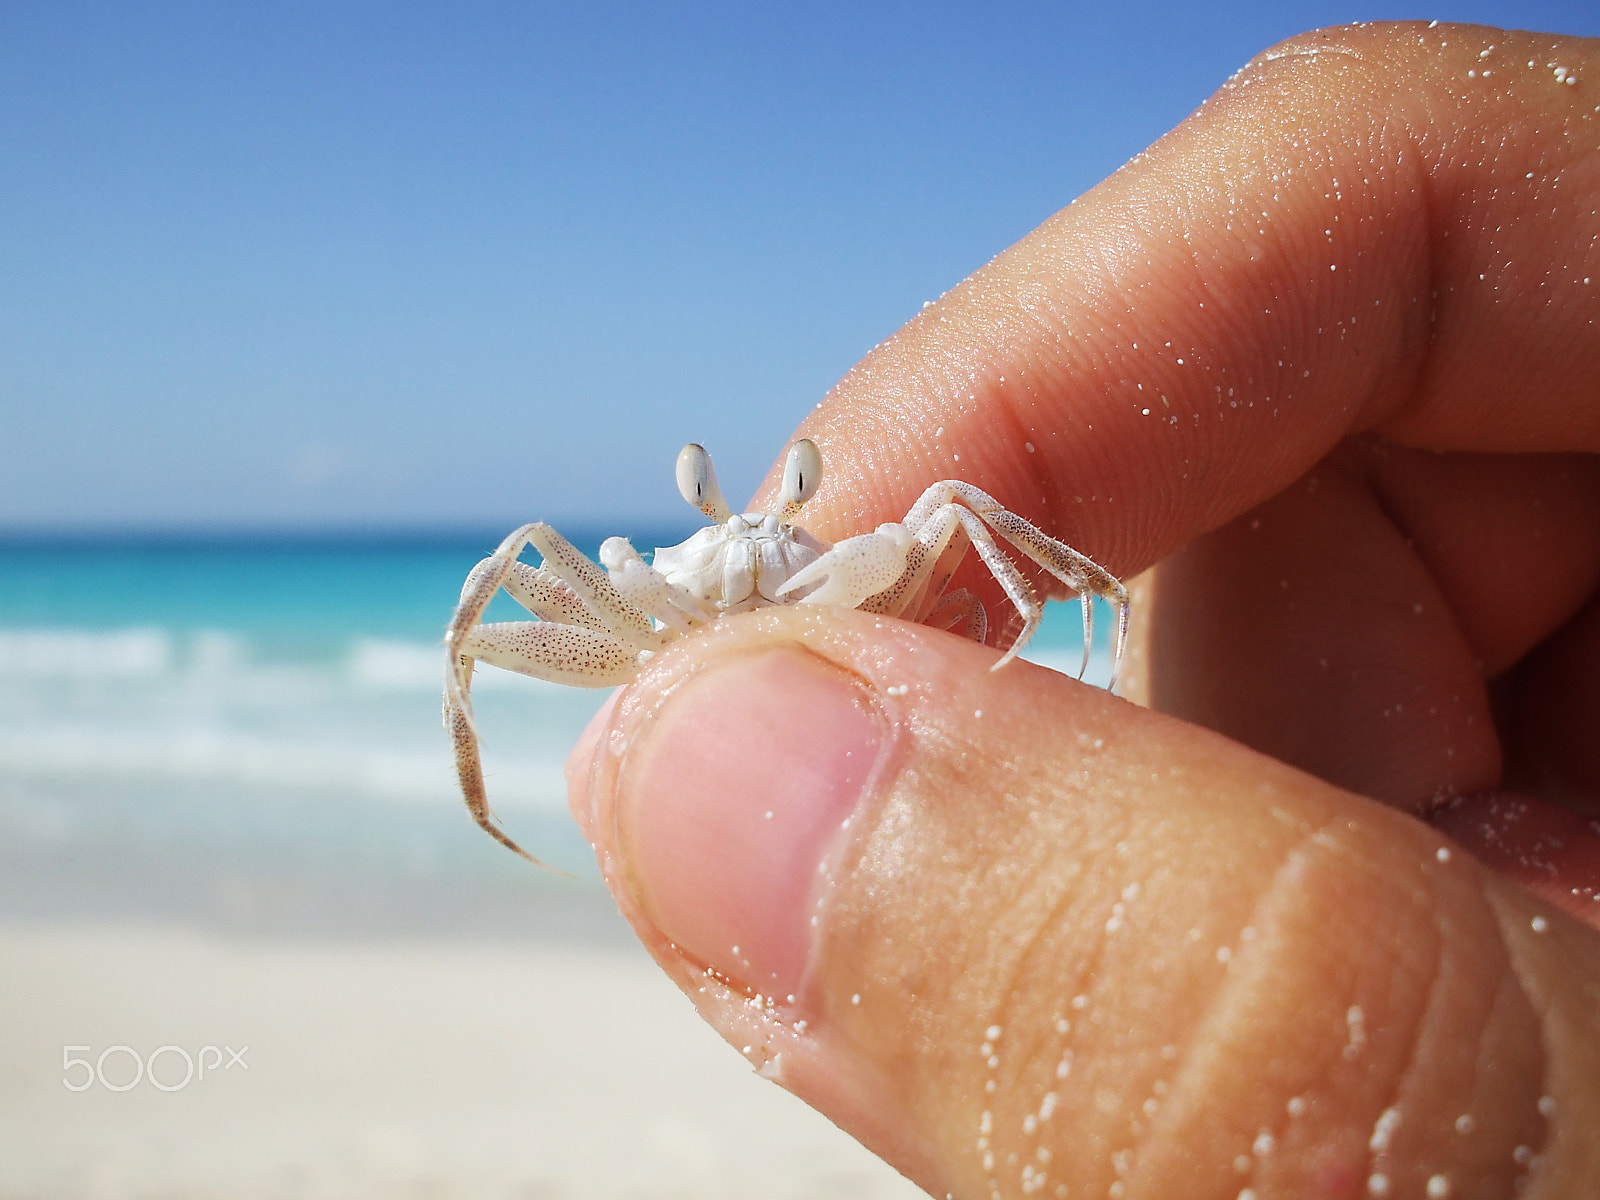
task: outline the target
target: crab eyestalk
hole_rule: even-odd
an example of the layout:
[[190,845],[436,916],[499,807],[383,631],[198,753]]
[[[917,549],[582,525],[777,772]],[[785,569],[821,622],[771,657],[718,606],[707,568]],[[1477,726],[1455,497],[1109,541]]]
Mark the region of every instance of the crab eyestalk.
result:
[[802,507],[815,493],[820,483],[822,471],[821,453],[810,439],[799,439],[791,446],[785,465],[780,495],[783,504],[782,515],[786,522],[797,516]]
[[699,443],[690,443],[680,452],[676,467],[676,478],[680,493],[685,500],[700,511],[715,524],[722,524],[729,518],[730,510],[719,487],[709,453]]

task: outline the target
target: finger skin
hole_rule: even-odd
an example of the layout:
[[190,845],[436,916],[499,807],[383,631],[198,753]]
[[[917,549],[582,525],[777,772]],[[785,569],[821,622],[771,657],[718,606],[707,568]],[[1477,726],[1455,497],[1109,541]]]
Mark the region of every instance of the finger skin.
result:
[[[1590,732],[1600,726],[1600,640],[1564,631],[1600,592],[1600,154],[1600,41],[1421,23],[1326,30],[1293,39],[1257,58],[1168,136],[928,308],[853,370],[800,429],[822,448],[825,477],[805,519],[831,538],[900,516],[929,479],[975,480],[1009,507],[1125,578],[1160,562],[1134,623],[1146,655],[1133,696],[1353,789],[1420,812],[1454,796],[1531,780],[1530,796],[1600,812]],[[994,585],[975,572],[959,577],[994,612],[1006,611]],[[1535,653],[1546,641],[1578,656]]]
[[1513,678],[1519,660],[1575,617],[1600,575],[1600,463],[1576,456],[1445,457],[1365,443],[1333,457],[1270,501],[1168,556],[1138,606],[1151,661],[1162,665],[1131,693],[1165,711],[1206,725],[1338,784],[1421,813],[1451,795],[1491,790],[1509,781],[1540,792],[1556,772],[1572,780],[1564,800],[1594,787],[1596,776],[1570,767],[1590,743],[1600,704],[1580,686],[1586,671],[1600,667],[1600,645],[1561,637],[1537,661],[1560,663],[1566,675],[1521,671],[1524,685],[1509,689],[1490,681]]
[[[1600,1113],[1600,934],[1541,905],[1412,818],[1206,730],[1018,664],[992,675],[992,651],[862,614],[783,610],[743,615],[665,650],[620,697],[572,764],[574,799],[625,911],[651,951],[733,1045],[937,1195],[1188,1196],[1417,1196],[1442,1177],[1455,1197],[1600,1195],[1593,1131]],[[1600,287],[1596,44],[1456,26],[1333,30],[1296,39],[1259,58],[1171,135],[927,310],[855,369],[801,429],[821,446],[826,471],[806,524],[832,540],[901,517],[929,480],[964,477],[1119,575],[1130,575],[1213,533],[1212,564],[1166,592],[1184,612],[1202,589],[1264,591],[1281,565],[1305,568],[1290,598],[1321,613],[1300,628],[1332,651],[1342,687],[1318,690],[1301,673],[1244,672],[1223,633],[1187,661],[1147,628],[1142,669],[1152,689],[1165,669],[1220,663],[1219,696],[1193,702],[1213,724],[1250,709],[1225,704],[1228,677],[1265,692],[1251,740],[1297,736],[1294,722],[1270,724],[1274,699],[1313,728],[1344,730],[1320,771],[1401,805],[1432,789],[1496,785],[1507,761],[1482,663],[1511,663],[1585,611],[1597,557],[1581,546],[1589,474],[1555,497],[1577,531],[1534,546],[1491,583],[1411,536],[1434,527],[1448,485],[1349,461],[1355,437],[1427,454],[1525,455],[1600,451]],[[886,733],[873,789],[850,833],[795,1002],[771,1003],[729,963],[688,955],[652,921],[672,906],[645,891],[615,804],[634,746],[683,680],[778,644],[815,656],[869,692]],[[1292,527],[1352,535],[1337,554],[1308,554],[1290,536],[1251,551],[1248,522],[1303,502],[1313,471],[1339,470],[1339,503],[1294,510]],[[707,736],[684,753],[746,754],[758,782],[760,750]],[[1289,644],[1292,610],[1257,600],[1263,629]],[[1349,687],[1351,670],[1388,663],[1388,691]],[[1388,724],[1370,719],[1392,699],[1435,702]],[[1508,589],[1523,602],[1517,622],[1502,621]],[[1342,619],[1339,600],[1376,602]]]
[[[1592,387],[1600,372],[1600,144],[1600,42],[1472,27],[1411,24],[1325,30],[1288,41],[1252,62],[1177,129],[940,299],[859,363],[800,428],[822,448],[825,476],[806,517],[830,537],[899,517],[930,478],[982,478],[999,499],[1123,575],[1132,573],[1289,486],[1352,431],[1373,430],[1409,447],[1482,452],[1600,450],[1600,414]],[[1570,65],[1578,85],[1558,84],[1548,62]]]
[[[783,608],[735,617],[664,652],[628,687],[571,766],[575,801],[625,912],[652,953],[717,1028],[759,1068],[839,1122],[936,1196],[1025,1195],[1045,1178],[1047,1195],[1192,1196],[1357,1197],[1381,1174],[1397,1196],[1420,1196],[1436,1174],[1451,1181],[1451,1196],[1508,1196],[1523,1177],[1526,1197],[1588,1195],[1600,1188],[1600,1164],[1588,1133],[1600,1117],[1600,934],[1533,902],[1421,824],[1206,732],[1025,663],[992,673],[993,652],[939,632],[856,613]],[[690,958],[649,921],[659,899],[642,893],[614,804],[633,744],[685,680],[778,645],[801,646],[868,689],[886,731],[875,784],[856,821],[814,945],[807,985],[791,1004],[762,1003],[729,965]]]
[[[1491,789],[1501,779],[1502,759],[1483,676],[1438,582],[1362,483],[1337,470],[1319,468],[1243,518],[1177,552],[1163,565],[1142,609],[1151,660],[1163,668],[1148,684],[1149,703],[1164,711],[1198,722],[1351,790],[1419,812],[1436,795]],[[1278,681],[1298,680],[1296,703],[1286,703]]]

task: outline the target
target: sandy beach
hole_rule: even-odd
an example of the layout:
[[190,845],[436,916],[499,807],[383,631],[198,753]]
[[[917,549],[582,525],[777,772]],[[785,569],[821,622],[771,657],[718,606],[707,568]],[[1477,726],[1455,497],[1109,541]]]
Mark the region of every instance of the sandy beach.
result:
[[[138,1197],[322,1198],[411,1197],[537,1198],[832,1197],[909,1200],[922,1194],[820,1116],[761,1078],[694,1016],[690,1005],[625,938],[604,936],[588,946],[574,940],[276,936],[209,931],[166,922],[10,921],[0,932],[0,1198],[66,1200]],[[149,1074],[124,1092],[137,1064],[161,1046],[153,1085]],[[92,1068],[62,1065],[66,1055],[100,1062],[102,1075],[80,1091]],[[209,1064],[205,1077],[188,1079],[182,1051]]]
[[439,623],[479,547],[404,542],[356,556],[318,544],[136,546],[87,566],[75,548],[0,547],[0,1200],[270,1200],[453,1197],[481,1199],[912,1197],[920,1193],[821,1117],[750,1070],[649,962],[599,883],[592,854],[565,811],[562,759],[603,695],[486,676],[479,691],[497,811],[521,840],[576,879],[535,870],[486,839],[463,810],[439,721]]

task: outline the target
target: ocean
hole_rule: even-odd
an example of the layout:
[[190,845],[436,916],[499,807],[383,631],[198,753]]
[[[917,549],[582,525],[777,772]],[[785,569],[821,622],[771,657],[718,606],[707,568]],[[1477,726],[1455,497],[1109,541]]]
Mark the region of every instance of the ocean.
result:
[[[455,927],[499,929],[494,889],[550,886],[556,927],[583,938],[605,925],[592,857],[566,812],[562,767],[567,751],[607,694],[552,685],[484,667],[473,683],[493,804],[516,839],[581,882],[539,877],[483,837],[461,808],[439,714],[442,630],[468,569],[498,542],[501,530],[429,535],[13,537],[0,542],[0,917],[152,917],[234,928],[266,927],[365,933]],[[1055,604],[1028,657],[1074,671],[1081,651],[1077,607]],[[683,530],[637,533],[639,546],[680,540]],[[488,619],[516,619],[521,610],[502,595]],[[599,535],[573,538],[588,553],[598,549]]]
[[[482,835],[461,806],[440,721],[441,633],[468,570],[501,536],[489,530],[445,536],[27,539],[0,541],[0,1096],[0,1195],[71,1200],[162,1195],[259,1200],[445,1195],[600,1200],[680,1196],[908,1200],[919,1191],[824,1118],[760,1078],[702,1022],[623,925],[565,808],[562,761],[606,692],[565,689],[484,667],[474,681],[492,801],[513,836],[576,879],[535,870]],[[1055,605],[1032,656],[1074,668],[1080,649],[1076,605]],[[242,1067],[191,1081],[183,1064],[226,1045]],[[502,597],[491,619],[520,612]]]

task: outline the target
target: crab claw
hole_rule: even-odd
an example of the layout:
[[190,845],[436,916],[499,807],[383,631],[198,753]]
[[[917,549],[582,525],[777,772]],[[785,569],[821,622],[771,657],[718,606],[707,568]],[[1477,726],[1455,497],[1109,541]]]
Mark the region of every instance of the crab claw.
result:
[[890,588],[900,579],[906,568],[908,550],[913,541],[901,525],[888,524],[880,527],[875,533],[856,536],[844,540],[791,576],[777,592],[780,597],[796,593],[809,586],[818,585],[799,601],[855,608],[869,597]]

